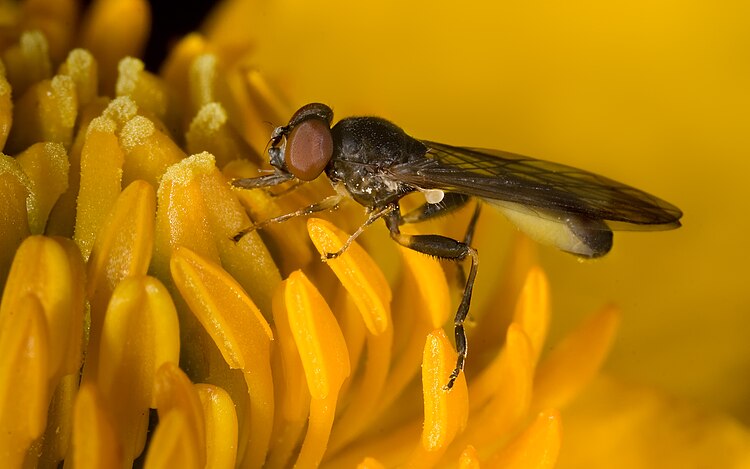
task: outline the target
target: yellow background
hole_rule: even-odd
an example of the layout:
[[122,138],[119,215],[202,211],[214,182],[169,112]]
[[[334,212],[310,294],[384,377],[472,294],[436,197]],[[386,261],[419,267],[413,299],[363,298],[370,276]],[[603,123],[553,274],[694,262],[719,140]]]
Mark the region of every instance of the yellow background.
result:
[[221,30],[210,31],[216,40],[238,45],[250,40],[254,65],[285,94],[293,108],[313,100],[331,104],[338,118],[353,114],[376,114],[393,120],[416,137],[453,144],[502,149],[587,169],[646,190],[679,206],[685,213],[681,230],[662,233],[617,233],[613,252],[600,262],[580,263],[570,256],[543,247],[541,257],[553,287],[553,339],[602,304],[613,300],[624,309],[622,328],[606,370],[635,382],[648,384],[712,409],[733,413],[747,423],[750,419],[750,313],[748,262],[750,138],[750,3],[663,1],[598,2],[592,1],[544,2],[352,1],[304,2],[278,1],[228,2],[216,16],[224,16]]

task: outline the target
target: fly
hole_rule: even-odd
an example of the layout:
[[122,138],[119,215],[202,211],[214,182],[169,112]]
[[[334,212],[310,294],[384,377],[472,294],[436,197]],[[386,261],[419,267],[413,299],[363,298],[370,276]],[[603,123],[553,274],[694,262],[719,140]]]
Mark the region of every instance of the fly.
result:
[[[469,309],[479,258],[471,243],[479,212],[478,204],[462,241],[436,234],[410,235],[400,232],[400,225],[424,221],[458,209],[475,197],[495,206],[532,239],[584,258],[604,256],[612,248],[613,230],[665,230],[679,227],[682,213],[677,207],[642,191],[593,173],[504,151],[459,147],[413,138],[393,123],[378,117],[348,117],[332,126],[333,112],[326,104],[312,103],[299,109],[286,125],[275,128],[267,151],[274,173],[259,177],[233,180],[233,186],[247,189],[273,186],[289,181],[302,183],[314,180],[324,172],[337,189],[336,194],[294,212],[263,221],[238,233],[234,238],[236,242],[245,234],[268,224],[335,208],[347,194],[365,208],[370,216],[338,252],[325,254],[324,259],[338,258],[364,229],[378,219],[383,218],[393,240],[404,247],[440,258],[459,262],[467,259],[471,262],[462,297],[454,319],[454,332],[458,356],[456,365],[444,388],[449,390],[463,369],[467,353],[467,342],[464,325]],[[426,204],[402,215],[399,200],[416,190],[425,194]]]

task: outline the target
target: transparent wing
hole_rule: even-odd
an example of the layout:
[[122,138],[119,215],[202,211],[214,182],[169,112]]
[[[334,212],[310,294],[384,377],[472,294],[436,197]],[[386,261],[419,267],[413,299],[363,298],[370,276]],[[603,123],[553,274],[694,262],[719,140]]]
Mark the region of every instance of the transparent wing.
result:
[[506,205],[513,210],[526,209],[544,216],[548,213],[563,213],[576,214],[592,220],[608,220],[612,229],[639,230],[656,230],[680,227],[681,210],[669,203],[642,191],[599,175],[567,166],[501,151],[458,147],[427,141],[422,142],[429,148],[425,158],[407,163],[395,165],[388,169],[390,176],[399,181],[424,189],[439,189],[450,192],[457,192],[482,198],[495,205]]

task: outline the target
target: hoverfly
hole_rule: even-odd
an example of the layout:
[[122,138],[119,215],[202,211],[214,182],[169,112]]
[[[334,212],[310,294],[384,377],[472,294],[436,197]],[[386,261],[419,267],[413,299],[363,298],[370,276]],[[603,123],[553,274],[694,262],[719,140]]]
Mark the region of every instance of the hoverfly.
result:
[[[325,254],[324,260],[338,257],[364,229],[378,219],[383,218],[393,241],[407,248],[439,258],[460,261],[470,258],[471,262],[462,297],[454,318],[454,329],[458,360],[444,389],[450,389],[463,369],[467,353],[467,342],[463,324],[467,316],[478,266],[478,253],[470,244],[479,211],[477,207],[463,241],[440,235],[408,235],[400,232],[400,225],[427,220],[464,206],[475,197],[498,208],[523,231],[537,241],[584,258],[595,258],[605,255],[612,247],[613,229],[636,230],[665,230],[679,227],[682,213],[677,207],[647,193],[596,174],[562,165],[502,151],[459,147],[413,138],[393,123],[378,117],[351,117],[340,120],[332,128],[333,111],[326,104],[312,103],[299,109],[286,125],[275,128],[271,138],[268,153],[274,172],[260,177],[233,180],[233,186],[246,189],[273,186],[289,181],[300,183],[314,180],[324,172],[336,189],[336,194],[294,212],[261,222],[240,232],[234,238],[235,242],[248,232],[275,222],[334,208],[348,195],[365,208],[369,216],[338,252]],[[400,198],[415,191],[424,192],[426,203],[414,210],[402,215],[399,205]]]

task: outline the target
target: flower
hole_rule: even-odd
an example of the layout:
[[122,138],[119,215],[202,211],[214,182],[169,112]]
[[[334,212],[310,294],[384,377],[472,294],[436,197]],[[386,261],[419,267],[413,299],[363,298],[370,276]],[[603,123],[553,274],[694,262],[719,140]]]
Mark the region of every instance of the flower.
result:
[[[192,33],[176,44],[159,74],[148,73],[138,58],[148,23],[148,8],[139,0],[99,1],[86,13],[78,39],[58,18],[73,24],[80,12],[71,4],[54,11],[31,5],[16,13],[19,32],[34,25],[42,30],[22,32],[5,47],[0,85],[0,138],[8,155],[0,159],[3,226],[0,230],[0,278],[4,284],[0,315],[0,454],[11,468],[32,462],[54,466],[64,459],[78,466],[110,467],[131,465],[140,458],[146,467],[316,466],[355,467],[455,465],[497,467],[551,467],[564,447],[561,432],[567,406],[595,376],[612,343],[620,316],[616,307],[603,307],[544,353],[550,320],[549,283],[528,241],[518,238],[504,263],[482,263],[482,273],[496,284],[475,299],[469,333],[471,352],[467,369],[449,393],[442,389],[457,357],[443,330],[455,307],[450,266],[389,243],[375,226],[339,258],[321,263],[320,254],[337,250],[363,219],[362,208],[352,204],[318,218],[290,220],[232,242],[234,234],[253,223],[318,200],[332,189],[320,180],[283,195],[231,189],[228,179],[257,175],[269,131],[264,121],[284,122],[292,110],[263,73],[250,67],[219,40]],[[587,423],[586,412],[571,417],[581,433],[602,422]],[[620,387],[601,379],[586,393],[607,392]]]

